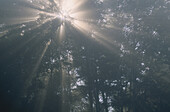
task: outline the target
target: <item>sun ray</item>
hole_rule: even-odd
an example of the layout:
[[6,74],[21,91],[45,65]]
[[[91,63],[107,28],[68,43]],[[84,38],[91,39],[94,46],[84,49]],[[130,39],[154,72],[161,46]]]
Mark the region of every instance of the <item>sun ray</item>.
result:
[[31,84],[32,79],[35,77],[37,69],[38,69],[42,59],[44,56],[48,48],[51,43],[51,40],[49,40],[46,44],[46,45],[42,52],[41,53],[41,54],[34,67],[30,75],[25,82],[24,92],[23,90],[24,93],[24,95],[27,89]]
[[[54,28],[54,32],[56,33],[55,37],[57,37],[55,39],[51,39],[51,34],[50,36],[46,38],[49,40],[42,51],[39,51],[40,56],[39,58],[35,64],[35,66],[27,80],[24,89],[24,93],[27,90],[31,83],[32,79],[34,79],[36,74],[35,74],[40,65],[43,58],[48,48],[52,41],[58,40],[60,46],[62,44],[62,40],[68,36],[67,34],[68,34],[67,30],[74,27],[74,29],[89,38],[95,41],[111,51],[112,52],[119,52],[114,48],[118,46],[116,42],[112,41],[114,37],[109,37],[110,32],[107,31],[102,29],[103,28],[110,28],[117,29],[109,23],[104,25],[102,22],[100,24],[97,19],[100,15],[96,16],[97,14],[95,9],[88,4],[90,4],[89,0],[46,0],[48,1],[40,0],[35,0],[33,1],[29,1],[25,7],[26,7],[26,11],[24,9],[23,13],[26,12],[28,13],[32,16],[28,17],[24,15],[19,18],[13,18],[12,22],[16,24],[30,24],[35,23],[35,25],[30,25],[30,27],[25,29],[25,32],[29,30],[32,31],[35,29],[40,29],[43,33],[43,34],[33,36],[25,41],[18,48],[17,46],[17,50],[21,48],[32,40],[33,38],[38,37],[44,39],[42,35],[44,34],[44,35],[48,32],[53,28]],[[47,91],[45,89],[42,94],[37,101],[37,102],[41,102],[39,106],[35,105],[37,106],[37,111],[41,111],[42,107],[43,107]],[[61,66],[62,88],[62,96],[63,100],[65,99],[64,92],[65,78],[66,74],[64,71],[62,62],[60,62]],[[48,26],[52,28],[50,29],[46,28],[48,23],[50,23]],[[112,18],[108,17],[110,21],[115,19],[113,18]],[[41,29],[44,29],[44,25],[45,27],[45,31]],[[42,32],[37,32],[37,34],[38,34]],[[51,22],[54,20],[56,22]],[[102,28],[100,28],[99,27],[100,25]],[[71,30],[69,31],[73,31],[75,30]],[[49,79],[46,80],[49,81]],[[56,24],[53,23],[58,23]]]
[[45,79],[44,80],[45,86],[43,90],[42,89],[40,93],[39,91],[39,94],[36,98],[35,111],[38,112],[42,112],[44,105],[45,99],[46,101],[46,96],[48,93],[47,94],[48,91],[47,90],[49,85],[50,77],[49,76],[45,76]]
[[62,23],[58,28],[56,32],[57,39],[58,37],[59,39],[59,44],[61,42],[64,37],[65,39],[65,23]]

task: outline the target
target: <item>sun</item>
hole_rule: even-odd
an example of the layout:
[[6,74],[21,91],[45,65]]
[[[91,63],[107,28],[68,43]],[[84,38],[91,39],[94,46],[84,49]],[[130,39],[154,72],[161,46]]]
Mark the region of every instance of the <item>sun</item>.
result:
[[69,12],[65,10],[61,10],[59,13],[59,17],[62,21],[65,20],[69,20],[70,16]]
[[77,3],[79,2],[76,0],[64,0],[62,1],[61,1],[58,3],[59,9],[58,15],[57,15],[60,20],[65,21],[70,21],[72,17],[71,16],[72,13],[74,13],[76,4]]

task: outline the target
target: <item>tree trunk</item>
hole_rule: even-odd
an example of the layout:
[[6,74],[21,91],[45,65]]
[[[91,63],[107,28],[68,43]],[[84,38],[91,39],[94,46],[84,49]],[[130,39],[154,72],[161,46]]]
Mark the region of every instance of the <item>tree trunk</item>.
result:
[[102,90],[102,95],[104,103],[105,112],[109,112],[108,111],[107,98],[107,94],[106,96]]
[[93,112],[93,101],[91,89],[89,87],[89,101],[90,105],[89,112]]
[[99,91],[97,85],[97,79],[96,81],[95,84],[96,82],[95,87],[95,96],[96,108],[96,112],[99,112],[100,111],[100,107],[99,103],[100,105],[99,100]]

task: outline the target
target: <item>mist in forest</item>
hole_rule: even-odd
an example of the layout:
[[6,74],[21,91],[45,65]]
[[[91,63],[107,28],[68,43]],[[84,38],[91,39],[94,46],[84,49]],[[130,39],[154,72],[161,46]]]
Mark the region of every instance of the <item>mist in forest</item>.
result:
[[170,110],[170,45],[170,0],[0,0],[0,112],[169,112]]

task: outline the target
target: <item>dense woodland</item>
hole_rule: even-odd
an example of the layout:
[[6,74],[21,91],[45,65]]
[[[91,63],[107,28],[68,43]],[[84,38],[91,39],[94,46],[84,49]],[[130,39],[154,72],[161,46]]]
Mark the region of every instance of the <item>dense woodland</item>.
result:
[[[72,26],[70,22],[56,19],[44,22],[49,17],[42,14],[36,21],[14,24],[1,23],[2,19],[0,19],[0,111],[3,112],[169,112],[170,110],[170,50],[170,0],[88,0],[89,7],[93,7],[95,13],[92,17],[94,21],[87,21],[88,25],[95,24],[96,30],[102,34],[98,35],[94,32],[82,32],[77,28]],[[57,29],[64,24],[65,26],[65,36],[61,39],[57,34]],[[40,10],[39,8],[30,5],[19,0],[14,0],[18,4]],[[48,8],[56,8],[54,4],[55,0],[48,0],[51,4]],[[0,15],[4,18],[9,16],[3,13],[3,10],[0,10]],[[1,0],[0,2],[5,4],[4,0]],[[13,1],[7,0],[9,3]],[[47,10],[46,8],[40,11]]]

